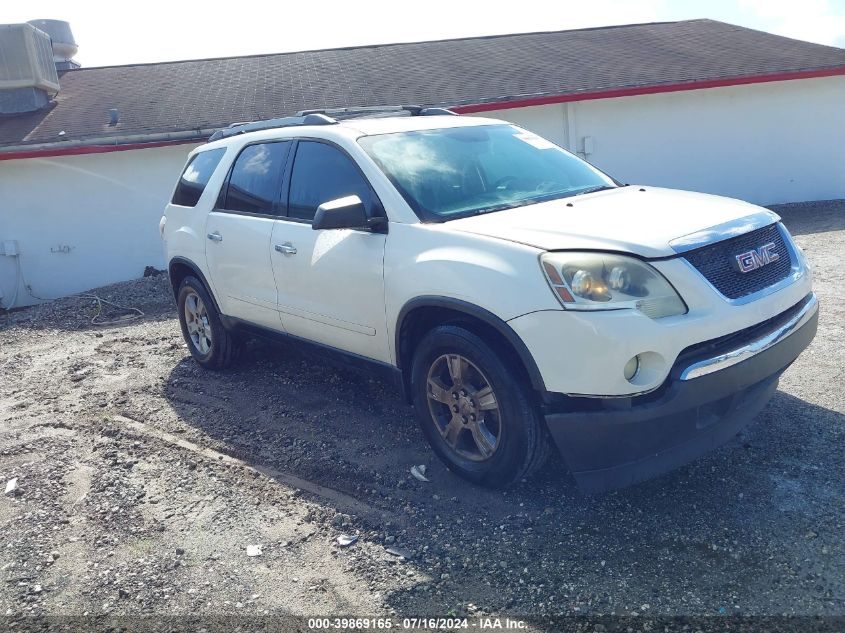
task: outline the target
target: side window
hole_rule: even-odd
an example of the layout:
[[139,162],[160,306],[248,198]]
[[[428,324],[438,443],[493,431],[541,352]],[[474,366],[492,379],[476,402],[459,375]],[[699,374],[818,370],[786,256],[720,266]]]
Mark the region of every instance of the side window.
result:
[[280,191],[283,170],[286,158],[291,144],[290,140],[250,145],[243,149],[236,160],[230,176],[224,204],[226,210],[249,213],[270,214],[274,213],[274,204]]
[[319,204],[349,195],[358,195],[367,209],[371,208],[373,194],[368,184],[350,158],[340,150],[328,144],[309,141],[300,141],[296,154],[290,182],[289,205],[288,217],[312,221]]
[[223,148],[196,153],[187,164],[176,187],[171,203],[175,205],[194,207],[197,203],[211,177],[223,156],[225,152]]

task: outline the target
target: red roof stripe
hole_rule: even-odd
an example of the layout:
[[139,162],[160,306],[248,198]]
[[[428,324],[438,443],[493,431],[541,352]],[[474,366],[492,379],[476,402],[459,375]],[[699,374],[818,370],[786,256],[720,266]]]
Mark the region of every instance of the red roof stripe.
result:
[[845,75],[845,66],[818,70],[788,72],[758,76],[749,76],[678,83],[573,93],[567,94],[542,96],[515,100],[453,106],[452,110],[459,113],[475,113],[570,102],[685,91],[711,88],[732,86]]

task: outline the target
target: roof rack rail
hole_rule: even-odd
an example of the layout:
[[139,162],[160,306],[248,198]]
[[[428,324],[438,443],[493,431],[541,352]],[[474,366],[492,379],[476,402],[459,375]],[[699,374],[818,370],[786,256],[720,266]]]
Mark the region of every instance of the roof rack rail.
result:
[[372,118],[398,116],[424,116],[447,115],[457,115],[457,113],[442,107],[427,107],[416,105],[399,105],[395,106],[368,106],[312,109],[304,110],[297,112],[297,116],[303,116],[311,114],[322,114],[338,120],[357,118]]
[[226,128],[216,131],[209,137],[208,142],[210,142],[229,137],[249,132],[269,129],[310,125],[330,125],[338,123],[335,119],[320,113],[315,112],[302,115],[298,114],[292,117],[285,117],[258,121],[233,124]]
[[410,105],[404,106],[374,106],[339,108],[313,109],[298,111],[295,116],[248,122],[235,123],[223,129],[214,132],[209,138],[209,142],[249,132],[278,128],[312,125],[329,125],[336,124],[341,120],[359,118],[373,118],[397,116],[417,116],[456,115],[458,114],[445,108]]

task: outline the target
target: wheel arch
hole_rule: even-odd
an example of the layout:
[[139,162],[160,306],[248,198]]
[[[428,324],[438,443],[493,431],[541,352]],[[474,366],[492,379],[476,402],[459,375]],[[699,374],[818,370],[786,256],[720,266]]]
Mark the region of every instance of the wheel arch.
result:
[[416,345],[425,333],[434,327],[451,323],[465,324],[483,338],[495,337],[495,341],[504,344],[506,348],[520,364],[533,389],[541,393],[546,393],[545,385],[536,363],[526,345],[518,335],[506,322],[490,311],[469,302],[449,297],[435,296],[421,296],[408,301],[402,308],[397,319],[395,333],[395,349],[396,365],[402,372],[406,396],[410,393],[410,365]]
[[218,303],[211,286],[205,276],[197,265],[189,259],[177,256],[172,258],[168,265],[168,272],[174,296],[178,302],[179,288],[185,277],[192,275],[198,278],[204,286],[209,295],[214,303],[214,307],[219,315],[223,316]]

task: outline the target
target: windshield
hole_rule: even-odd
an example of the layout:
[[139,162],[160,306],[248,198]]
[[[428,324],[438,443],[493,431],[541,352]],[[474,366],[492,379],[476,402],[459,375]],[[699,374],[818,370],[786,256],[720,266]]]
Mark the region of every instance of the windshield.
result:
[[614,181],[591,166],[548,140],[514,126],[501,124],[394,133],[361,137],[358,142],[388,177],[421,219],[431,221],[442,221],[545,201],[613,187]]

